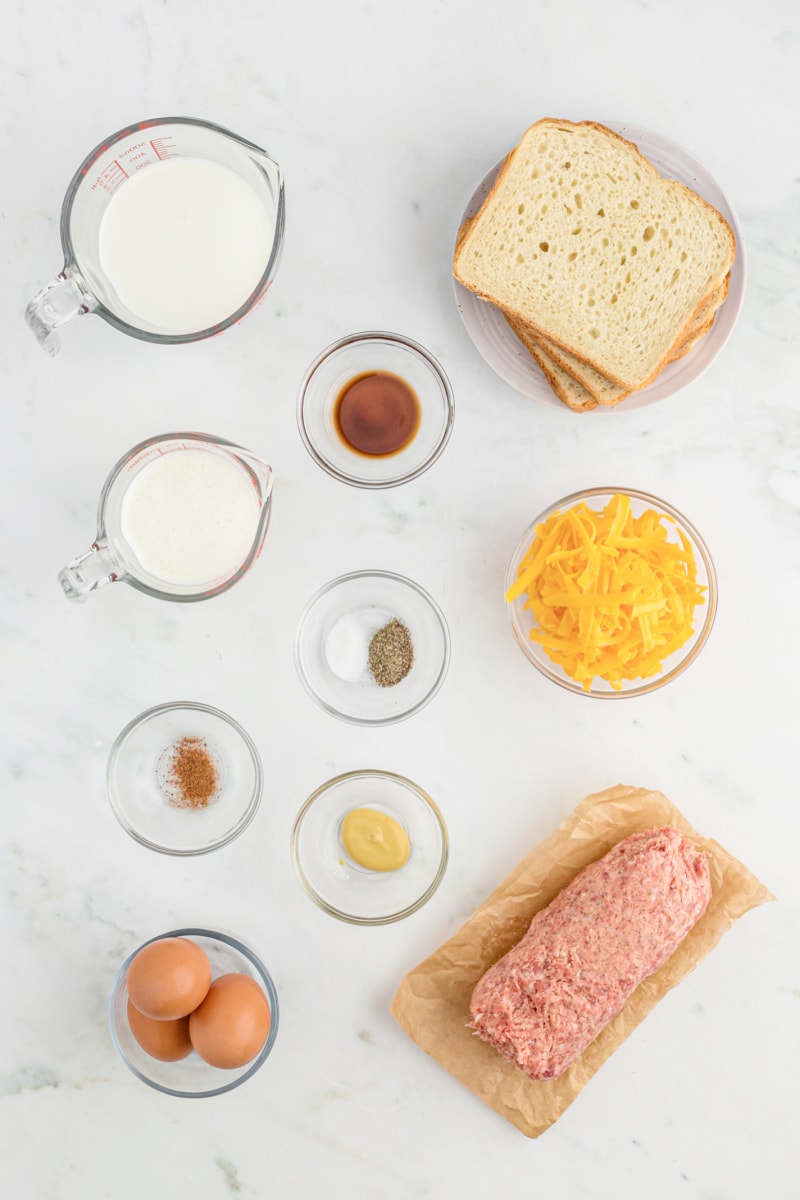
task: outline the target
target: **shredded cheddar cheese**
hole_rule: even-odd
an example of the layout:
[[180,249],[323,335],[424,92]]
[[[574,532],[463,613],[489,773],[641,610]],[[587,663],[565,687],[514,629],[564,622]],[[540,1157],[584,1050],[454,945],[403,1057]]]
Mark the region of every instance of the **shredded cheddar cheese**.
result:
[[[697,567],[691,541],[669,516],[649,508],[635,518],[628,496],[616,493],[601,512],[590,509],[585,502],[555,513],[536,527],[534,539],[520,563],[518,577],[505,594],[509,604],[525,593],[525,607],[530,609],[536,623],[529,636],[542,647],[548,656],[588,692],[595,677],[605,680],[617,691],[624,681],[651,677],[661,671],[664,660],[686,643],[693,631],[694,607],[705,602],[705,588],[697,584]],[[670,540],[670,521],[679,540]]]

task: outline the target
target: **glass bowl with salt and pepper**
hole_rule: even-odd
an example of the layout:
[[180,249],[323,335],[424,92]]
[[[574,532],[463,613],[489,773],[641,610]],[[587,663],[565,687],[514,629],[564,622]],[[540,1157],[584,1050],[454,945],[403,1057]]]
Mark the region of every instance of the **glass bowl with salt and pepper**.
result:
[[359,571],[333,579],[311,598],[300,620],[295,647],[295,660],[300,680],[314,701],[335,717],[359,725],[385,725],[408,718],[426,706],[441,687],[449,665],[450,637],[443,613],[431,596],[415,582],[389,571]]

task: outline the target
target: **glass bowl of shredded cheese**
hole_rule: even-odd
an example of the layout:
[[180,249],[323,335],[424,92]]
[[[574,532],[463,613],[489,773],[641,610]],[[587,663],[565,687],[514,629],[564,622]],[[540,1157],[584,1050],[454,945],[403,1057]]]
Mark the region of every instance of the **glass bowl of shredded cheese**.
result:
[[712,558],[699,532],[681,513],[663,500],[630,488],[591,488],[565,497],[539,515],[522,536],[509,565],[505,582],[505,595],[513,632],[526,657],[543,675],[571,692],[606,699],[645,695],[680,675],[695,659],[710,635],[717,607],[717,582]]

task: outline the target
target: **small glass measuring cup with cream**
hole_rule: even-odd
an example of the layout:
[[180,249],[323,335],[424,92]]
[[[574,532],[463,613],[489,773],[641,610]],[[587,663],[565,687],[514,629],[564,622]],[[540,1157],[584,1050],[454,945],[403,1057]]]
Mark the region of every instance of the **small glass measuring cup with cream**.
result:
[[85,158],[68,187],[61,213],[62,272],[27,305],[26,320],[40,344],[52,355],[60,348],[58,328],[82,314],[95,313],[117,329],[139,339],[166,344],[194,341],[220,333],[243,318],[262,298],[276,272],[283,240],[285,203],[282,176],[277,163],[261,148],[212,123],[180,117],[141,121],[108,137]]
[[254,454],[225,440],[198,433],[165,434],[137,445],[116,464],[104,485],[99,504],[97,537],[89,550],[70,561],[58,575],[67,598],[80,601],[101,585],[121,580],[157,598],[179,601],[204,600],[229,588],[241,578],[258,556],[267,530],[271,509],[272,469]]

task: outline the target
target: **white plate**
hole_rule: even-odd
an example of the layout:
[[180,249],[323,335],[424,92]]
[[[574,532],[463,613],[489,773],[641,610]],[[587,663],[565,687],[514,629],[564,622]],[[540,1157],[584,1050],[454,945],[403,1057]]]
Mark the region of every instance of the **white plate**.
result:
[[[728,296],[717,312],[713,327],[691,352],[681,359],[666,366],[651,385],[615,406],[597,406],[592,412],[612,412],[618,409],[632,410],[642,408],[668,397],[698,378],[719,353],[733,330],[743,302],[746,276],[746,261],[743,234],[735,213],[725,195],[710,174],[683,149],[664,137],[631,125],[606,122],[607,126],[634,143],[663,176],[684,183],[718,209],[732,227],[737,243]],[[501,378],[522,394],[561,408],[566,408],[553,392],[539,368],[511,329],[500,311],[454,280],[456,301],[467,332],[484,359]],[[494,182],[503,160],[488,173],[470,199],[459,226],[478,211]]]

